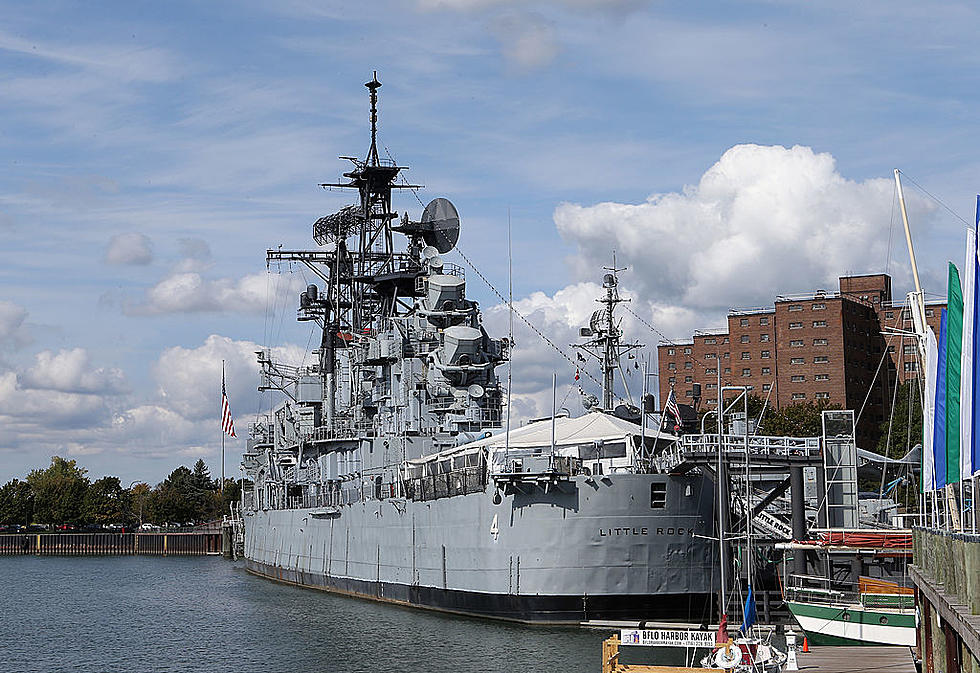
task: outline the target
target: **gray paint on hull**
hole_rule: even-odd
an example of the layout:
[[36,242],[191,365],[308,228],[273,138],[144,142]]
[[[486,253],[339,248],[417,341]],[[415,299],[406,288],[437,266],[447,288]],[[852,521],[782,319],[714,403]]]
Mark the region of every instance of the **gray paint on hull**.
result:
[[[252,570],[271,576],[289,574],[295,583],[329,588],[342,586],[341,580],[370,583],[378,587],[414,587],[421,606],[432,590],[518,597],[549,596],[595,596],[622,597],[708,595],[717,589],[717,553],[709,538],[713,533],[713,490],[709,479],[699,475],[681,476],[618,474],[592,480],[579,477],[547,492],[537,487],[505,497],[494,506],[490,487],[486,492],[422,502],[395,499],[369,500],[340,508],[339,514],[317,519],[309,509],[258,511],[246,518],[246,559],[257,564]],[[651,482],[668,483],[666,508],[651,509]],[[685,601],[677,601],[678,617],[684,617]],[[376,589],[353,590],[349,593],[369,594]]]

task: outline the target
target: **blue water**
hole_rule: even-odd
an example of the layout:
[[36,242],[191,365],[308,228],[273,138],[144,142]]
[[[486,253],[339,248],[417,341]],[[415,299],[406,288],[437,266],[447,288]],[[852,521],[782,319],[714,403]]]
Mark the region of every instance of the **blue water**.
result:
[[600,666],[601,641],[608,633],[567,628],[530,627],[451,616],[354,599],[276,583],[247,574],[241,565],[214,557],[0,557],[0,671],[6,673],[63,671],[92,672],[266,672],[270,673],[339,672],[485,673],[500,672],[596,673]]

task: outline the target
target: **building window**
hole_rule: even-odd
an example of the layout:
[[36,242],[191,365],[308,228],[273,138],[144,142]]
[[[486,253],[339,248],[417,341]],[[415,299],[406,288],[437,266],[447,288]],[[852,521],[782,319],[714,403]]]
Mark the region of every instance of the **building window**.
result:
[[805,343],[801,340],[791,340],[790,342],[790,346],[793,347],[802,347]]
[[706,386],[707,389],[715,389],[717,388],[717,384],[715,383],[710,383],[706,384]]
[[684,369],[693,369],[693,363],[689,361],[686,361],[684,364]]
[[795,400],[802,400],[806,398],[806,397],[805,393],[793,393],[792,395],[792,399]]
[[675,349],[673,348],[668,348],[667,350],[667,354],[671,356],[675,355]]
[[792,358],[791,360],[791,364],[795,365],[799,365],[804,364],[804,359],[802,358]]
[[727,337],[723,337],[722,343],[724,344],[728,344],[729,342],[729,338]]
[[741,338],[741,343],[749,343],[750,339],[749,335],[742,335]]
[[750,352],[742,352],[741,355],[741,359],[746,360],[747,360],[751,359]]
[[817,374],[813,377],[815,381],[828,381],[829,379],[829,375],[827,374]]
[[815,311],[820,310],[825,310],[826,308],[826,304],[822,303],[816,303],[812,305],[811,309]]
[[761,370],[762,375],[770,375],[771,373],[771,368],[767,367],[763,367]]
[[934,310],[930,308],[931,309],[926,309],[926,316],[929,317],[934,317]]
[[789,329],[802,329],[804,323],[800,322],[792,322],[790,323],[789,324]]
[[751,369],[747,368],[743,368],[742,371],[742,376],[745,377],[750,377],[751,375]]
[[828,344],[828,340],[825,338],[818,338],[813,340],[813,345],[816,346],[825,346]]
[[730,357],[730,352],[726,352],[723,354],[723,358],[725,359],[729,359]]
[[885,319],[888,320],[893,320],[894,318],[894,312],[892,311],[886,311],[885,314]]
[[912,345],[908,345],[908,344],[903,346],[903,354],[913,354],[915,351],[915,347]]
[[767,316],[761,316],[759,324],[763,326],[770,324],[769,323],[769,317]]
[[904,372],[913,372],[917,371],[916,362],[913,361],[909,362],[904,362]]
[[763,392],[767,392],[771,390],[771,384],[767,383],[763,384],[762,388]]
[[706,368],[705,373],[710,375],[711,374],[717,374],[717,368]]
[[770,358],[770,351],[766,350],[762,350],[764,351],[761,351],[761,358],[766,359]]
[[813,360],[814,364],[824,363],[828,363],[829,361],[829,357],[827,356],[815,356]]
[[729,367],[725,367],[723,373],[727,375],[730,374],[731,374],[731,368]]
[[675,384],[676,382],[676,377],[669,377],[668,381],[670,385],[671,384]]
[[788,311],[802,311],[803,309],[802,305],[789,305],[788,307]]
[[714,359],[716,359],[717,355],[716,353],[708,353],[705,355],[705,359],[709,360]]
[[889,345],[887,350],[888,350],[889,353],[895,353],[896,351],[895,345]]
[[818,399],[829,399],[830,397],[830,393],[828,392],[819,392],[815,393],[815,398]]
[[693,381],[693,377],[691,376],[686,376],[685,379],[685,383],[692,383]]
[[687,398],[693,397],[693,391],[691,390],[687,390],[685,394],[685,397],[689,397]]
[[712,345],[717,343],[717,339],[715,338],[705,338],[704,340],[704,344],[708,345]]
[[685,355],[687,355],[691,354],[692,350],[690,347],[685,347],[683,352],[684,352]]
[[668,370],[676,370],[676,363],[672,362],[667,365]]
[[812,325],[814,328],[823,327],[827,327],[827,322],[822,320],[818,321],[813,321]]
[[743,318],[741,319],[740,320],[740,326],[745,327],[749,326],[749,322],[748,318]]
[[904,320],[910,320],[910,309],[907,308],[903,308],[901,313],[903,321]]
[[760,341],[763,342],[769,342],[770,340],[770,335],[767,333],[760,335]]
[[795,375],[791,377],[791,381],[794,382],[801,382],[805,381],[805,376],[803,375]]

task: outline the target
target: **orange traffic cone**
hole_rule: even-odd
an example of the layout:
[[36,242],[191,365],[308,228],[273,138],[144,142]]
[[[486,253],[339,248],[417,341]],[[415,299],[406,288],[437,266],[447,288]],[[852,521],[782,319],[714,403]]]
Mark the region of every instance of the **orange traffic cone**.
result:
[[806,636],[804,636],[803,644],[801,650],[802,653],[809,653],[810,651],[808,644],[808,640]]

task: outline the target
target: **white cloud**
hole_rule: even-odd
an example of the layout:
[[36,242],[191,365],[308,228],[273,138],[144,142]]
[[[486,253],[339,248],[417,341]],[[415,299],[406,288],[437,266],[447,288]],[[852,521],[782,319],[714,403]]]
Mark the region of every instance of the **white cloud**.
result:
[[92,427],[99,425],[108,415],[108,406],[103,396],[44,389],[34,389],[23,386],[16,372],[0,373],[0,424],[5,430],[1,448],[6,448],[14,436],[32,436],[49,437],[60,430]]
[[112,236],[106,249],[105,258],[106,263],[114,265],[148,265],[153,261],[152,243],[149,237],[144,234],[135,232],[128,232]]
[[680,192],[653,195],[641,204],[603,203],[591,206],[564,203],[555,210],[555,221],[561,234],[580,248],[575,261],[579,275],[587,274],[607,263],[615,249],[618,261],[631,269],[631,285],[642,295],[670,306],[716,312],[734,306],[768,305],[776,293],[790,293],[820,288],[835,289],[838,276],[848,272],[871,272],[883,269],[888,252],[888,229],[893,211],[893,181],[883,178],[854,182],[838,174],[833,156],[804,147],[740,145],[731,148],[703,175],[699,183]]
[[277,276],[267,273],[250,274],[236,280],[227,278],[209,279],[194,271],[178,271],[160,281],[148,290],[143,302],[126,306],[125,311],[133,315],[148,315],[199,312],[240,312],[261,313],[272,303],[286,300],[296,302],[294,294],[300,292],[305,286],[303,279],[297,274]]
[[0,346],[7,344],[19,346],[29,341],[30,337],[25,326],[25,321],[28,315],[27,310],[21,306],[10,301],[0,300]]
[[509,13],[496,18],[492,23],[492,31],[500,43],[503,55],[512,64],[523,69],[531,69],[544,66],[552,62],[559,51],[554,24],[537,14],[536,13]]
[[125,380],[121,370],[114,368],[92,368],[87,351],[81,347],[68,350],[61,350],[57,353],[48,350],[35,354],[35,364],[20,377],[21,386],[28,389],[57,391],[67,393],[110,395],[125,393]]
[[[220,335],[210,335],[203,344],[195,348],[173,347],[163,352],[154,367],[154,376],[158,384],[158,392],[162,404],[189,419],[217,418],[220,399],[221,369],[224,360],[228,393],[233,413],[237,415],[255,407],[256,387],[259,380],[258,367],[255,353],[263,348],[252,341],[238,341]],[[275,360],[295,365],[310,361],[311,356],[298,346],[283,346],[271,350]]]

